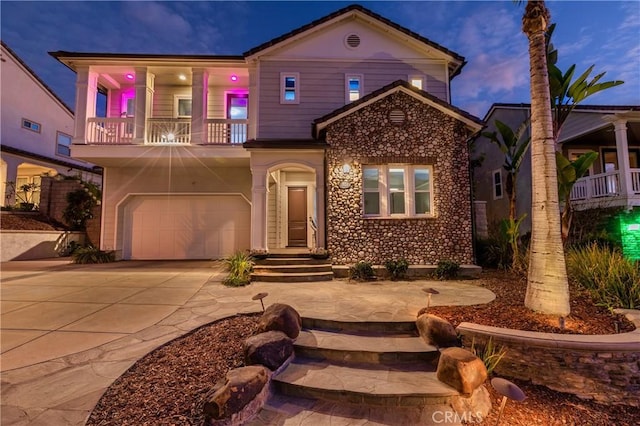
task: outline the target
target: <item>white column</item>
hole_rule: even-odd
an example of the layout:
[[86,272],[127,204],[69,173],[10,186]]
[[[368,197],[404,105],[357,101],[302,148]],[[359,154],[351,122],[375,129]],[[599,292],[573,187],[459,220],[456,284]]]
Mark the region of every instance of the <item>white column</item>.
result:
[[627,120],[618,120],[613,122],[615,131],[617,157],[618,161],[618,165],[620,189],[620,195],[628,199],[632,194],[632,184],[629,159],[629,154],[627,134]]
[[192,106],[191,129],[191,144],[203,144],[207,142],[206,122],[207,116],[208,84],[208,72],[204,69],[195,67],[192,71]]
[[73,144],[86,144],[86,133],[87,119],[95,117],[96,113],[97,92],[98,74],[90,70],[90,67],[81,67],[77,69],[76,90],[75,116],[74,127],[74,133]]
[[257,128],[258,118],[258,102],[259,92],[258,65],[254,63],[249,66],[249,85],[248,108],[248,121],[249,119],[247,138],[249,140],[256,139],[258,136]]
[[[15,185],[17,178],[17,170],[18,166],[22,163],[22,160],[12,157],[7,156],[3,159],[4,163],[2,166],[6,174],[4,177],[2,184],[3,192],[2,201],[2,205],[7,206],[12,206],[16,203],[15,190]],[[9,188],[8,182],[13,182],[14,186]]]
[[267,250],[267,228],[266,224],[267,220],[267,190],[266,192],[267,170],[263,167],[252,167],[252,189],[251,212],[251,250]]
[[317,219],[317,241],[316,243],[318,248],[326,248],[326,232],[325,203],[324,168],[323,165],[315,168],[316,184],[316,197]]
[[134,84],[135,90],[134,133],[134,143],[144,144],[146,137],[146,119],[152,115],[152,111],[154,87],[154,75],[148,71],[146,67],[135,67],[135,80]]

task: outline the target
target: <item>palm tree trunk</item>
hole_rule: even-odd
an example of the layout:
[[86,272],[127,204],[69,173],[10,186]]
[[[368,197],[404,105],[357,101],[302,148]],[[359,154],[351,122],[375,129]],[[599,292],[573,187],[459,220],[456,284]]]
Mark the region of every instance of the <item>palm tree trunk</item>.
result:
[[532,221],[532,234],[525,306],[535,311],[562,316],[568,315],[570,311],[568,285],[561,233],[560,215],[558,196],[554,138],[545,44],[545,33],[549,19],[549,14],[543,1],[528,0],[523,19],[523,32],[527,35],[529,43],[531,91],[531,115]]

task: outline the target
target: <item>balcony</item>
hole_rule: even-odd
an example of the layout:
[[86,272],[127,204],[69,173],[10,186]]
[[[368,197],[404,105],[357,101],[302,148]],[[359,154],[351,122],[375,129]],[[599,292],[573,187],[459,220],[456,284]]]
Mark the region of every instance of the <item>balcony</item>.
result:
[[[191,123],[191,118],[147,118],[145,137],[144,143],[134,140],[134,129],[135,123],[133,117],[119,118],[108,118],[96,117],[87,119],[86,145],[129,145],[133,144],[152,145],[190,145],[192,140]],[[205,119],[205,135],[204,142],[197,145],[239,145],[247,141],[248,120],[232,119]]]
[[640,206],[640,168],[629,169],[631,186],[626,193],[622,193],[620,181],[621,176],[619,171],[613,171],[605,173],[597,174],[578,179],[573,188],[570,197],[572,203],[577,210],[583,210],[592,208],[621,206],[625,207]]

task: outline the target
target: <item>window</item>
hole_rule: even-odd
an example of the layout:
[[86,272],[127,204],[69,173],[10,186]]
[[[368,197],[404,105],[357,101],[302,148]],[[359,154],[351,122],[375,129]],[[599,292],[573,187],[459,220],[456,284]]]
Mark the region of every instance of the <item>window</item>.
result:
[[39,133],[41,132],[41,126],[40,124],[35,122],[28,119],[23,118],[22,121],[22,128],[23,128]]
[[190,118],[192,114],[192,101],[191,96],[185,95],[175,95],[174,100],[175,116],[178,118]]
[[416,217],[433,215],[432,167],[424,165],[417,166],[407,165],[385,165],[381,166],[363,166],[363,196],[364,206],[363,210],[365,216],[393,217]]
[[133,117],[135,109],[135,93],[126,93],[122,95],[121,108],[121,117]]
[[299,104],[300,90],[299,91],[300,84],[300,80],[299,73],[281,73],[281,104]]
[[500,169],[493,171],[492,175],[493,177],[493,199],[501,199],[503,196],[503,192],[502,173]]
[[70,156],[70,147],[72,140],[71,136],[57,131],[57,153],[66,156]]
[[421,90],[424,90],[424,78],[421,76],[409,76],[409,83],[415,87]]
[[345,77],[345,82],[346,104],[357,100],[361,98],[362,96],[363,76],[360,74],[347,74]]

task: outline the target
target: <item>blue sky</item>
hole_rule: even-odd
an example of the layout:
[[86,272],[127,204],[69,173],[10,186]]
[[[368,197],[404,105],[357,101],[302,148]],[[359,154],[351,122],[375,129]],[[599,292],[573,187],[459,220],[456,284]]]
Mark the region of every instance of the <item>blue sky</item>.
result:
[[[75,75],[46,53],[55,50],[129,53],[240,54],[262,43],[352,3],[339,1],[296,1],[280,2],[258,1],[171,2],[166,1],[122,2],[77,1],[15,2],[2,0],[0,7],[0,37],[72,108],[75,96]],[[452,83],[452,104],[482,118],[493,102],[529,102],[527,41],[520,28],[523,8],[510,1],[386,1],[360,2],[363,6],[464,56],[468,63]],[[553,20],[557,25],[554,40],[559,52],[559,63],[562,70],[575,63],[580,72],[595,63],[595,71],[607,71],[605,78],[623,80],[624,84],[592,97],[586,104],[640,104],[640,0],[622,1],[565,1],[547,1]]]

